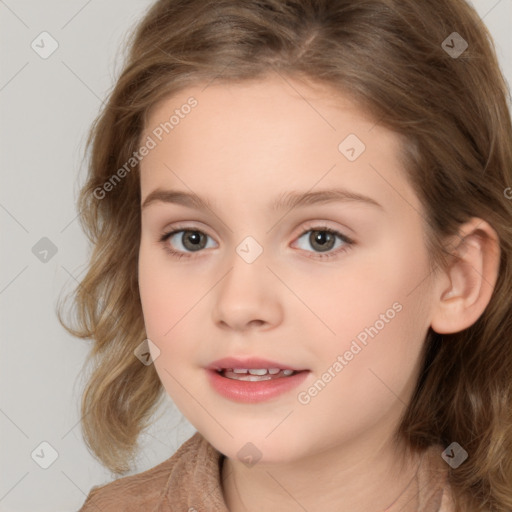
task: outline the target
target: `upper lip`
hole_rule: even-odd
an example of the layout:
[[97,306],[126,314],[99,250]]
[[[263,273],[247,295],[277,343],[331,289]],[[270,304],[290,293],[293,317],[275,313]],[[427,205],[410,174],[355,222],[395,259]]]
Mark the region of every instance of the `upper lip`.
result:
[[208,365],[206,369],[215,370],[219,370],[231,368],[232,369],[236,368],[241,369],[266,369],[277,368],[285,370],[286,369],[297,371],[302,371],[301,369],[292,367],[292,366],[282,363],[265,359],[253,357],[247,358],[227,357],[214,361]]

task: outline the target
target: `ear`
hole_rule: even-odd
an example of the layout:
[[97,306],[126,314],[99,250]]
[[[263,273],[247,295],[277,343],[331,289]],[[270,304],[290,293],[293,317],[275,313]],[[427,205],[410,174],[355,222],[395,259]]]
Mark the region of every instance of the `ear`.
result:
[[459,234],[455,238],[455,248],[450,251],[452,256],[449,268],[439,273],[436,281],[431,326],[434,331],[441,334],[459,332],[473,325],[483,313],[491,298],[498,275],[500,259],[499,237],[493,228],[484,220],[477,218],[473,218],[460,227]]

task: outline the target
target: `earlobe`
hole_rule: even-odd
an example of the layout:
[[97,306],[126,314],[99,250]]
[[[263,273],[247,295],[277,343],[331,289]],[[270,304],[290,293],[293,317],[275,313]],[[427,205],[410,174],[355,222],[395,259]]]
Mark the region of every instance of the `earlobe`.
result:
[[473,218],[460,228],[455,247],[451,252],[453,258],[449,267],[439,277],[436,284],[431,326],[434,331],[441,334],[460,332],[474,324],[482,314],[490,301],[498,276],[500,256],[499,238],[494,229],[484,220],[477,218]]

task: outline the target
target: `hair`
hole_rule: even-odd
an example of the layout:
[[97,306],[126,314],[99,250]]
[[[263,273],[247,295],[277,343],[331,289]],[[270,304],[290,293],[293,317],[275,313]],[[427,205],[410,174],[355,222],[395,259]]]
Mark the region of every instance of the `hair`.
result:
[[[397,436],[416,449],[458,441],[470,457],[448,477],[458,511],[492,510],[502,512],[512,510],[512,303],[512,208],[505,188],[512,183],[512,134],[508,87],[499,67],[492,37],[474,9],[463,0],[160,0],[154,3],[132,32],[125,66],[90,130],[85,149],[91,149],[86,183],[81,187],[78,200],[80,224],[93,246],[86,274],[73,293],[78,328],[65,325],[58,310],[59,321],[73,336],[94,340],[87,361],[93,369],[83,393],[81,406],[83,435],[88,448],[110,470],[118,474],[128,472],[139,434],[147,427],[164,391],[153,365],[142,365],[133,351],[146,337],[138,286],[138,254],[140,239],[140,169],[138,163],[100,199],[97,193],[138,150],[150,109],[187,87],[215,81],[227,83],[264,79],[272,72],[325,87],[349,98],[375,121],[399,135],[404,141],[401,154],[406,176],[424,207],[425,237],[433,269],[447,269],[447,238],[457,236],[460,226],[474,216],[486,220],[498,234],[500,249],[499,275],[488,306],[475,323],[461,332],[441,335],[429,328],[422,355],[422,368],[412,400],[403,415]],[[455,31],[468,42],[468,47],[458,58],[446,52],[442,43]]]

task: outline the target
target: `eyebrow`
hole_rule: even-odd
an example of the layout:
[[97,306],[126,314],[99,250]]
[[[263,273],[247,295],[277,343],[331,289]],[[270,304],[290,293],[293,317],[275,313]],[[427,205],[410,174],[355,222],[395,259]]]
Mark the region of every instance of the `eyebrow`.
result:
[[[283,209],[290,209],[308,205],[329,203],[336,202],[358,202],[379,208],[384,210],[383,206],[374,199],[365,195],[345,189],[335,188],[337,189],[328,189],[311,192],[287,192],[280,195],[270,204],[270,208],[274,211],[279,211]],[[202,210],[214,210],[211,201],[207,198],[202,198],[194,194],[186,192],[174,190],[166,190],[157,188],[148,195],[142,204],[141,209],[145,209],[151,204],[158,202],[178,204],[188,207]]]

